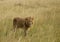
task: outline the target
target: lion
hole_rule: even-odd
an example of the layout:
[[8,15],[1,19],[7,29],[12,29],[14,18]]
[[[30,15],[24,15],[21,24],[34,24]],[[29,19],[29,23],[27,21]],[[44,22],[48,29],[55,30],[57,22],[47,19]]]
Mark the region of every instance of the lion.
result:
[[24,34],[26,37],[26,33],[29,27],[31,27],[31,26],[33,23],[33,17],[28,17],[24,18],[16,17],[13,19],[13,26],[14,30],[20,28],[24,29]]

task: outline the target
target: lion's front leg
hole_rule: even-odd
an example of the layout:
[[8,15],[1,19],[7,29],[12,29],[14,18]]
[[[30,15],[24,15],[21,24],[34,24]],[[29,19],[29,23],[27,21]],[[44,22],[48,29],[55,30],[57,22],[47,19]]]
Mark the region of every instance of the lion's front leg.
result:
[[24,36],[28,35],[27,34],[27,28],[24,28]]

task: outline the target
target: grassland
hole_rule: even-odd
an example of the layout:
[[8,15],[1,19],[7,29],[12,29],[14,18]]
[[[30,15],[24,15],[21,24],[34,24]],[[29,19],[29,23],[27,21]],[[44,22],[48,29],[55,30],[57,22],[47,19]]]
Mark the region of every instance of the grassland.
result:
[[[0,0],[0,42],[60,42],[60,0]],[[30,26],[30,29],[29,29],[26,37],[23,36],[23,30],[21,29],[17,30],[16,34],[12,31],[13,25],[12,26],[12,21],[14,17],[23,17],[23,18],[28,16],[33,16],[34,18],[34,23],[31,28]]]

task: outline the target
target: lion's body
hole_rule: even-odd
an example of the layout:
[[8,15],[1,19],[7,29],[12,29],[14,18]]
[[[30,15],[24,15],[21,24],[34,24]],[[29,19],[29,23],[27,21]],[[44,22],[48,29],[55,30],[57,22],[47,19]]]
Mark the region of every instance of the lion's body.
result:
[[17,28],[15,29],[20,28],[24,29],[25,35],[27,30],[29,27],[30,27],[33,21],[33,18],[30,17],[22,18],[17,17],[13,19],[13,23],[14,29]]
[[17,28],[26,28],[24,27],[25,21],[25,20],[20,18],[16,18],[13,20],[13,24],[16,28],[17,25]]

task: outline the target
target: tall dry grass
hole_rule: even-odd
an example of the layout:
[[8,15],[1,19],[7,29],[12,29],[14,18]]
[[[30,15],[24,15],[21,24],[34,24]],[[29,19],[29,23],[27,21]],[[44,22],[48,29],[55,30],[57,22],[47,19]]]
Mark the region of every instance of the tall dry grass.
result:
[[[0,42],[60,42],[60,4],[59,6],[60,2],[59,0],[2,0],[4,1],[0,1]],[[13,28],[12,21],[14,17],[27,17],[28,16],[33,16],[34,18],[34,23],[31,28],[30,26],[30,29],[29,29],[26,37],[23,36],[23,30],[21,29],[17,30],[15,34],[12,29]]]

